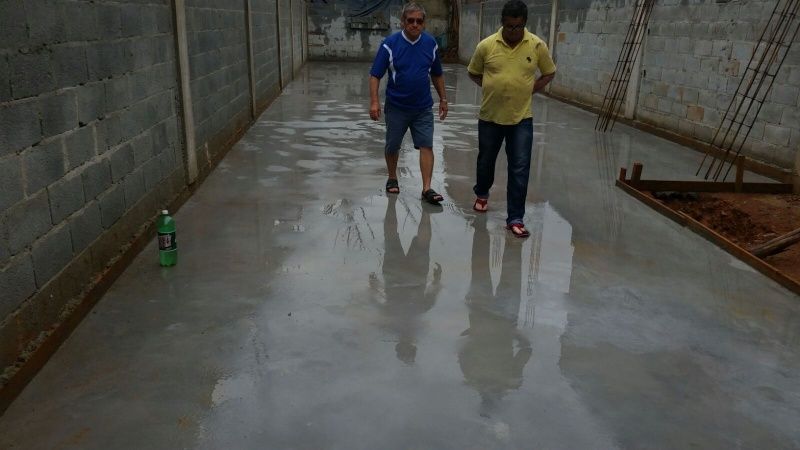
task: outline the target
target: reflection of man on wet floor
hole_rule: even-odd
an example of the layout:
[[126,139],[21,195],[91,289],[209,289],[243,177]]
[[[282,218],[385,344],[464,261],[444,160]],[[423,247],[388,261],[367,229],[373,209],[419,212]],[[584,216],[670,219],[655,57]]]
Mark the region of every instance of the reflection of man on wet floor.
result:
[[441,267],[435,263],[432,285],[428,287],[428,277],[430,260],[429,251],[431,236],[430,214],[423,209],[416,236],[412,240],[407,255],[403,250],[398,232],[398,224],[396,208],[396,197],[389,197],[384,223],[385,252],[382,271],[384,283],[385,301],[381,306],[381,311],[386,319],[386,327],[392,330],[398,337],[398,342],[395,347],[397,358],[410,365],[415,361],[416,351],[415,338],[420,317],[433,307],[440,289]]
[[486,230],[486,217],[478,217],[473,225],[475,229],[472,251],[472,273],[469,291],[466,300],[469,310],[469,329],[461,334],[467,338],[459,354],[459,361],[466,383],[478,391],[481,396],[481,414],[487,414],[509,390],[518,389],[522,383],[522,372],[531,355],[531,344],[517,329],[517,317],[520,304],[521,274],[521,245],[517,242],[505,244],[500,281],[495,294],[493,294],[490,270],[490,237]]

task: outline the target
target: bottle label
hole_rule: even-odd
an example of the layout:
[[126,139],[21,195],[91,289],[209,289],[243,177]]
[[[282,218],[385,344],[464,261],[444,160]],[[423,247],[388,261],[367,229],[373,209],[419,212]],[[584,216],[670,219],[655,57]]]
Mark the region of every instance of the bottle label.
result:
[[177,249],[176,238],[176,232],[164,233],[159,232],[158,235],[159,250],[164,251],[171,251]]

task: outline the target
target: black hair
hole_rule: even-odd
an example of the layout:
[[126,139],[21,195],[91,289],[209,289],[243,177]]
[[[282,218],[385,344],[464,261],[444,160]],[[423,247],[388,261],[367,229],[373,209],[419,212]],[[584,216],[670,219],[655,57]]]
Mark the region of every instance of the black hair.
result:
[[528,11],[528,7],[523,1],[517,0],[510,0],[504,4],[501,15],[502,18],[515,18],[522,17],[523,21],[527,22]]

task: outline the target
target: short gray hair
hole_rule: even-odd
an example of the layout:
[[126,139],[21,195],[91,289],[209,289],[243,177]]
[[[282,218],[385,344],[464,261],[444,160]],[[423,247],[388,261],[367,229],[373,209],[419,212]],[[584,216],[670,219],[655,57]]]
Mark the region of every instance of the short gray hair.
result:
[[401,20],[405,20],[408,13],[418,11],[422,13],[424,20],[426,17],[426,13],[424,8],[418,4],[414,2],[410,2],[405,4],[403,8],[401,16]]

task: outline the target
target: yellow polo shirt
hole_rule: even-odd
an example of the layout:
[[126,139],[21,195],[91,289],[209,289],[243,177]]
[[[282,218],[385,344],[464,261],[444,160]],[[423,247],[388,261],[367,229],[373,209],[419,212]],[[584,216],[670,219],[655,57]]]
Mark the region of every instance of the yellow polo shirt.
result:
[[522,39],[513,49],[502,39],[502,27],[498,32],[486,38],[479,43],[471,59],[468,70],[472,75],[482,75],[482,86],[483,96],[479,116],[481,120],[488,121],[503,125],[512,125],[532,116],[531,105],[533,89],[537,68],[542,75],[550,75],[556,71],[556,67],[549,53],[546,43],[526,29]]

